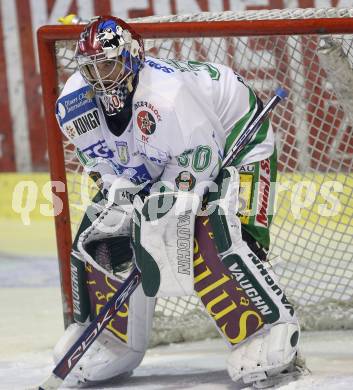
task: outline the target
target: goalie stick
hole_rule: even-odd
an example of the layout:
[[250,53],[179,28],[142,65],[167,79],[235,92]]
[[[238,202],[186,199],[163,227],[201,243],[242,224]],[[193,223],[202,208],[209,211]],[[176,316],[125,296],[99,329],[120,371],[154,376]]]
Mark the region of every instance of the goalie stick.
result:
[[282,88],[278,88],[275,92],[275,94],[265,106],[256,118],[250,125],[241,135],[235,142],[224,159],[222,163],[222,168],[223,168],[229,165],[251,139],[255,135],[257,131],[269,114],[279,102],[287,97],[287,92]]
[[[67,376],[75,366],[90,346],[104,329],[112,318],[120,309],[127,298],[132,294],[139,284],[141,280],[141,275],[138,269],[134,267],[131,273],[114,295],[101,310],[97,316],[86,329],[56,366],[46,381],[41,385],[32,390],[57,390]],[[246,142],[250,141],[269,114],[279,102],[287,96],[287,92],[283,88],[278,88],[275,92],[275,96],[273,96],[253,122],[235,142],[223,161],[222,168],[227,166],[239,153],[243,148]]]

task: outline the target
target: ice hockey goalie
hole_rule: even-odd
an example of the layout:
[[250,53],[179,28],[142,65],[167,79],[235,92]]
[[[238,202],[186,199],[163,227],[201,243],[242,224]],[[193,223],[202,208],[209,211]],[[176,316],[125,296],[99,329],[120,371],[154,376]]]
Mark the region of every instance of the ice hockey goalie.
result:
[[[154,58],[145,56],[142,39],[128,24],[112,15],[91,19],[78,40],[75,58],[79,68],[68,80],[57,101],[56,114],[61,130],[75,147],[77,155],[85,170],[98,185],[99,191],[88,208],[74,240],[71,258],[72,285],[74,300],[75,323],[69,327],[55,348],[55,359],[59,359],[125,279],[135,263],[142,273],[142,284],[87,352],[71,376],[71,383],[95,383],[130,374],[140,363],[147,348],[156,297],[197,294],[230,350],[227,369],[232,380],[264,387],[275,383],[280,378],[299,373],[297,354],[300,330],[294,310],[267,263],[274,185],[276,178],[276,151],[271,123],[266,119],[255,135],[235,158],[229,167],[220,169],[224,157],[262,109],[262,104],[254,92],[236,72],[222,64]],[[213,242],[205,244],[199,232],[200,220],[208,230]]]

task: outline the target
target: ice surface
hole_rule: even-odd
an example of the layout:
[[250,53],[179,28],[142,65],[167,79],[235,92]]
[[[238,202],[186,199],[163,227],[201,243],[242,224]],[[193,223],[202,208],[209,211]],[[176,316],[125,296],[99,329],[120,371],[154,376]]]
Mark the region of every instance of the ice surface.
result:
[[[122,383],[117,382],[94,388],[107,390],[114,389],[125,390],[129,389],[158,390],[177,390],[181,389],[196,390],[226,390],[239,388],[230,379],[225,369],[225,363],[228,352],[221,339],[214,339],[200,342],[187,343],[186,345],[177,344],[159,347],[149,350],[141,366],[135,371],[133,376]],[[353,331],[337,331],[335,332],[309,332],[304,334],[302,340],[303,350],[308,365],[312,371],[312,375],[304,377],[296,382],[276,387],[282,390],[305,390],[309,389],[332,390],[351,390],[353,386]],[[7,390],[23,390],[40,383],[50,372],[52,367],[51,360],[51,349],[29,352],[10,359],[0,360],[0,389]]]
[[[1,307],[0,326],[0,390],[24,390],[41,383],[52,370],[51,349],[63,330],[57,266],[55,258],[19,258],[1,255],[0,260],[0,302]],[[145,390],[226,390],[239,388],[229,378],[225,368],[228,351],[221,339],[213,339],[199,342],[162,346],[149,350],[141,366],[135,370],[134,375],[122,383],[118,382],[103,386],[94,389]],[[305,390],[309,389],[328,390],[353,390],[353,331],[323,332],[305,332],[302,336],[302,349],[312,374],[295,382],[277,387],[282,390]]]

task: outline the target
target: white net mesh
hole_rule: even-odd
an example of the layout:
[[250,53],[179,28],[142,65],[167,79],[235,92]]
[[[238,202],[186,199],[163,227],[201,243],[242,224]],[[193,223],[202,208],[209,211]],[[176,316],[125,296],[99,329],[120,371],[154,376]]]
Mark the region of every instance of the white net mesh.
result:
[[168,22],[205,21],[216,21],[239,20],[252,20],[297,19],[328,18],[336,18],[353,17],[353,9],[349,8],[324,8],[320,9],[316,8],[308,8],[304,9],[300,8],[293,8],[291,9],[254,10],[244,11],[228,11],[216,13],[214,12],[202,12],[195,14],[172,15],[162,16],[154,16],[134,19],[130,19],[129,21],[138,22]]
[[[279,154],[279,190],[277,200],[277,212],[272,223],[270,259],[288,296],[297,307],[302,326],[308,329],[324,329],[353,328],[353,202],[352,198],[353,180],[352,166],[353,146],[352,115],[350,111],[353,88],[347,88],[347,84],[352,82],[352,34],[342,35],[328,35],[323,39],[316,35],[306,36],[295,35],[283,36],[279,30],[277,36],[212,38],[205,37],[193,38],[145,40],[145,45],[150,54],[163,58],[186,59],[215,62],[228,65],[243,76],[263,100],[267,101],[277,87],[281,86],[289,90],[289,97],[272,115]],[[151,344],[209,337],[217,333],[199,305],[196,297],[160,300],[156,309],[155,330]],[[203,13],[195,15],[144,18],[137,21],[210,21],[214,20],[352,17],[353,9],[326,9],[322,10],[306,9],[213,13]],[[66,165],[69,179],[71,219],[74,232],[84,209],[81,193],[81,170],[70,146],[65,144]],[[75,68],[72,58],[73,42],[59,41],[57,45],[58,69],[61,86]],[[335,65],[342,67],[335,74]],[[334,195],[337,200],[330,198],[328,194]]]

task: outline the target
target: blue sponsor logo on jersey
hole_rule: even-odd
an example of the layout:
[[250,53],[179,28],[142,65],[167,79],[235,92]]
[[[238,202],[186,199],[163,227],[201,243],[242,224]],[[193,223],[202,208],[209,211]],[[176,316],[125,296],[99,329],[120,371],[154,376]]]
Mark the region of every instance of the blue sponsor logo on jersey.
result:
[[100,157],[110,159],[114,157],[114,155],[113,151],[109,149],[105,141],[104,140],[100,140],[94,144],[91,145],[81,150],[91,158],[95,158]]
[[[124,166],[113,160],[114,156],[114,152],[111,150],[109,148],[104,140],[99,140],[99,141],[81,150],[84,154],[90,158],[95,158],[99,157],[107,159],[112,165],[117,175],[123,175],[135,184],[139,184],[151,181],[152,177],[144,164],[137,166]],[[124,153],[120,152],[124,160],[126,157],[127,150],[123,152]],[[126,147],[127,143],[120,142],[118,146],[122,146]]]
[[57,101],[56,110],[57,115],[61,126],[70,121],[78,117],[95,108],[97,108],[97,104],[91,93],[92,91],[91,87],[86,86],[64,96]]
[[156,68],[154,69],[160,70],[166,73],[171,73],[175,72],[174,69],[171,68],[154,61],[150,59],[146,59],[145,62],[145,64],[149,65],[152,68]]
[[112,162],[117,173],[117,174],[122,175],[129,179],[132,182],[137,185],[143,183],[153,180],[149,172],[144,164],[142,164],[138,166],[130,167],[126,167],[121,165],[114,161],[110,161]]

